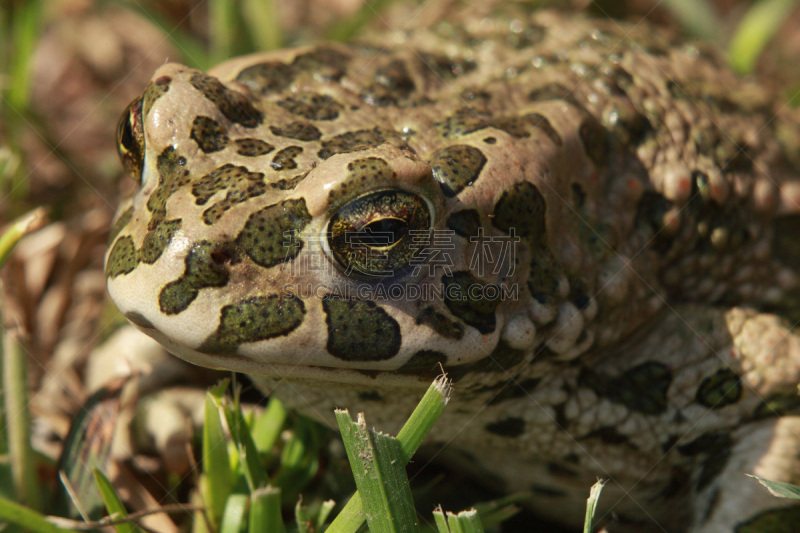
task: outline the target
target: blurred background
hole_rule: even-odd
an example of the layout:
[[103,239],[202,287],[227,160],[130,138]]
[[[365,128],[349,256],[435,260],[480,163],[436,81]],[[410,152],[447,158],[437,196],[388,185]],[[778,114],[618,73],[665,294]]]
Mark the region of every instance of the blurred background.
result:
[[[115,130],[121,111],[145,88],[154,70],[168,60],[203,69],[234,55],[329,39],[346,40],[361,31],[403,27],[422,2],[377,0],[204,0],[125,1],[103,0],[1,0],[0,5],[0,224],[5,225],[34,209],[44,208],[39,230],[21,241],[2,271],[2,311],[4,328],[22,350],[27,368],[27,390],[39,481],[52,488],[55,483],[55,466],[71,423],[91,394],[115,372],[120,361],[113,357],[121,351],[156,349],[124,335],[104,351],[95,349],[116,335],[125,322],[107,298],[102,268],[108,228],[120,198],[134,191],[134,180],[124,175],[116,153]],[[588,11],[591,15],[637,21],[644,17],[667,30],[710,42],[727,53],[731,64],[745,76],[755,76],[774,88],[778,99],[792,105],[800,104],[800,3],[790,0],[596,0],[517,2],[525,7]],[[178,449],[176,464],[167,464],[169,452],[142,452],[129,468],[129,476],[117,473],[128,499],[145,508],[164,487],[181,486],[177,493],[188,495],[194,478],[184,476],[191,458]],[[204,387],[221,376],[153,358],[152,366],[164,365],[160,378],[141,388],[140,395],[177,383]],[[436,17],[446,17],[455,0],[430,0],[424,3]],[[139,468],[166,482],[158,489],[135,479]],[[181,521],[154,522],[156,531],[178,531]],[[0,493],[13,496],[13,486],[4,483],[0,460]]]

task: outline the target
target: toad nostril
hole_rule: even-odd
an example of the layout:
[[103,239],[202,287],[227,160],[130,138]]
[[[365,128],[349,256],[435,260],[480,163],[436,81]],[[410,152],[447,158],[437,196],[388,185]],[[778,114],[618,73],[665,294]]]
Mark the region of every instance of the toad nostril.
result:
[[211,258],[215,263],[220,264],[226,264],[232,262],[232,257],[228,252],[224,251],[216,251],[211,253]]

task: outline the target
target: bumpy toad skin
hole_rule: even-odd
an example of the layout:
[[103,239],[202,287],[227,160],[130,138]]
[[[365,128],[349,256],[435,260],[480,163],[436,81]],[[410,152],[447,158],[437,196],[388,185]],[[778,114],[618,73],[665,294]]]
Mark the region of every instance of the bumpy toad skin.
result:
[[106,264],[109,292],[126,317],[177,355],[196,364],[250,373],[265,390],[310,414],[329,421],[334,406],[365,410],[371,423],[386,430],[397,429],[442,364],[457,383],[453,404],[433,436],[480,459],[470,461],[511,490],[533,490],[539,513],[578,527],[588,489],[598,475],[611,479],[600,506],[611,531],[793,531],[800,527],[800,510],[768,495],[745,472],[785,481],[800,482],[800,420],[794,387],[800,377],[800,337],[778,317],[799,317],[800,127],[786,112],[773,109],[770,93],[729,73],[713,54],[669,41],[642,24],[634,28],[541,12],[532,16],[461,21],[353,45],[326,44],[234,59],[205,74],[173,63],[162,66],[119,123],[120,152],[125,165],[141,182],[141,189],[119,209]]

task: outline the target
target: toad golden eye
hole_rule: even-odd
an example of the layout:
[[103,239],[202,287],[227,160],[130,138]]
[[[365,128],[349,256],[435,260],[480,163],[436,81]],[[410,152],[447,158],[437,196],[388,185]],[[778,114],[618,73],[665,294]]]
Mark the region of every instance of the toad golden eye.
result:
[[133,101],[122,114],[117,125],[117,151],[126,171],[136,179],[141,181],[144,153],[144,136],[142,110],[142,97]]
[[401,273],[411,262],[430,230],[432,218],[428,202],[418,195],[403,190],[384,190],[366,194],[353,200],[341,208],[329,222],[327,239],[330,253],[338,266],[350,276],[365,280],[390,277]]

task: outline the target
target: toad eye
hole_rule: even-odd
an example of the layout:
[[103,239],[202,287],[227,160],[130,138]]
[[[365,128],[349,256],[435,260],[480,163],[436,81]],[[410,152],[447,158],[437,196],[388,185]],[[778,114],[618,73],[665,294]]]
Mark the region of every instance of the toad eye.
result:
[[142,96],[130,103],[121,116],[117,126],[117,148],[119,156],[126,171],[141,182],[144,154],[144,147],[145,141],[144,136],[142,110]]
[[328,249],[336,264],[350,276],[365,280],[381,279],[399,274],[408,266],[431,230],[432,215],[429,203],[419,195],[401,190],[383,190],[365,194],[352,200],[341,208],[331,219],[328,225]]

